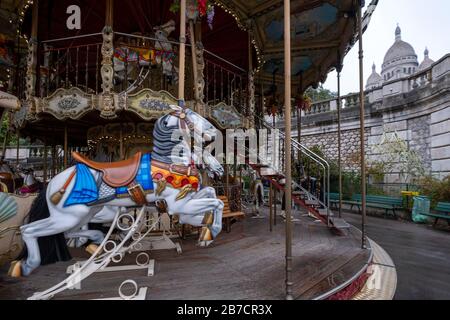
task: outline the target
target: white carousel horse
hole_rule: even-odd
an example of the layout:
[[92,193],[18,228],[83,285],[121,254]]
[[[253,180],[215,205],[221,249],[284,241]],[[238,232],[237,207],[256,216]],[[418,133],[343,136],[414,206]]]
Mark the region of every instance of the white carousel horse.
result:
[[18,185],[21,185],[23,180],[21,176],[16,172],[12,169],[12,167],[5,162],[4,163],[2,159],[0,159],[0,181],[2,188],[7,187],[7,192],[14,193]]
[[[65,236],[68,241],[69,246],[76,247],[80,247],[86,244],[88,240],[92,240],[93,246],[91,244],[85,249],[90,253],[94,252],[97,244],[101,243],[105,235],[100,230],[90,230],[87,224],[76,231],[71,231],[65,234]],[[198,146],[194,146],[194,153],[191,155],[198,168],[206,170],[209,177],[214,178],[216,174],[215,168],[220,168],[221,166],[217,159],[207,150],[198,150]],[[90,223],[101,224],[108,224],[112,223],[116,216],[117,211],[120,210],[117,207],[105,206],[94,216]],[[184,224],[197,225],[199,217],[184,216],[182,220]],[[208,197],[215,198],[215,193],[212,188],[203,188],[202,191],[201,197],[204,198]],[[202,161],[200,161],[199,154],[202,154]]]
[[[134,158],[117,163],[109,164],[95,163],[74,153],[79,163],[54,177],[48,185],[45,197],[51,217],[21,227],[22,237],[28,250],[28,256],[25,260],[16,262],[11,268],[12,274],[27,276],[40,265],[41,259],[37,238],[78,230],[87,223],[106,206],[118,208],[129,208],[141,206],[161,200],[166,200],[168,215],[178,215],[181,224],[187,223],[203,228],[199,241],[200,246],[209,246],[222,230],[222,220],[223,202],[216,198],[215,190],[210,187],[202,188],[196,179],[199,175],[197,170],[190,166],[192,161],[190,143],[182,137],[189,133],[199,143],[203,140],[212,141],[216,136],[216,129],[210,122],[191,110],[172,105],[173,112],[162,117],[156,122],[153,134],[154,147],[151,156],[151,166],[147,164],[146,170],[141,165],[144,155],[137,154]],[[223,175],[223,167],[216,162],[205,163],[211,172],[219,176]],[[144,192],[143,185],[151,182],[148,176],[152,177],[157,186],[155,192]],[[128,193],[133,197],[108,195],[113,186],[116,191],[125,189],[124,196]],[[147,180],[138,183],[138,176],[143,180],[146,175]],[[100,185],[96,191],[91,186]]]
[[35,177],[34,172],[34,170],[30,168],[31,169],[24,169],[20,171],[19,172],[23,179],[23,186],[18,189],[17,193],[22,195],[27,194],[31,194],[39,192],[39,191],[42,187],[42,183],[38,181]]
[[178,73],[178,69],[174,66],[173,61],[173,48],[172,44],[168,42],[168,38],[175,29],[175,21],[171,20],[164,25],[154,28],[155,33],[155,37],[160,41],[155,41],[155,49],[161,54],[157,54],[156,58],[156,62],[163,65],[163,74],[171,78],[172,78],[173,82],[177,82]]
[[[168,38],[175,29],[175,22],[172,20],[163,25],[154,28],[156,40],[154,46],[156,50],[155,59],[157,65],[162,65],[163,75],[167,76],[174,82],[178,82],[178,69],[174,66],[173,61],[174,56],[172,44],[169,42]],[[150,53],[147,57],[144,53],[145,49],[140,52],[123,46],[115,49],[113,60],[114,69],[116,82],[121,83],[137,69],[150,66],[152,63]]]

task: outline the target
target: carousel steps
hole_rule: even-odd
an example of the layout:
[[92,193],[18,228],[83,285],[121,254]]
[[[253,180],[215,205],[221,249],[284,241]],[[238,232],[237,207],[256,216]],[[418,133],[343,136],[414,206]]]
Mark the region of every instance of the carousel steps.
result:
[[344,219],[340,218],[331,218],[330,221],[334,228],[338,229],[339,230],[348,229],[351,227],[349,223],[347,223]]
[[[328,216],[328,209],[324,208],[326,209],[319,209],[317,210],[321,216],[326,216],[324,217]],[[330,209],[329,213],[330,217],[334,217],[334,214]]]
[[319,206],[320,204],[321,203],[317,200],[306,200],[304,201],[306,205],[311,206]]
[[[305,200],[293,192],[292,197],[292,201],[298,205],[304,208],[314,217],[331,228],[337,230],[341,235],[351,226],[343,219],[334,217],[334,213],[330,210],[330,217],[328,217],[328,212],[327,208],[317,208],[317,206],[322,206],[318,200]],[[284,193],[284,186],[280,184],[277,180],[273,179],[269,179],[272,185],[280,191]],[[301,192],[308,195],[306,191]],[[313,196],[309,194],[311,198]]]

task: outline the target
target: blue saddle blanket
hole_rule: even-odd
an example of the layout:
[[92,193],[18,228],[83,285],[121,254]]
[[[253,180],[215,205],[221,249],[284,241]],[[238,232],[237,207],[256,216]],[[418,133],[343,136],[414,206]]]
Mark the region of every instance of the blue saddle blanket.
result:
[[[78,163],[76,166],[76,178],[74,186],[69,196],[65,202],[64,207],[79,204],[89,204],[99,200],[99,188],[89,168],[84,164]],[[154,190],[152,177],[151,174],[151,153],[142,155],[140,162],[138,171],[135,178],[136,182],[141,185],[144,191],[149,191]],[[116,188],[116,196],[123,195],[128,193],[128,186],[125,186]]]
[[76,178],[74,186],[65,202],[64,207],[79,204],[86,204],[98,200],[98,188],[95,180],[93,176],[88,167],[84,164],[78,163],[76,166]]

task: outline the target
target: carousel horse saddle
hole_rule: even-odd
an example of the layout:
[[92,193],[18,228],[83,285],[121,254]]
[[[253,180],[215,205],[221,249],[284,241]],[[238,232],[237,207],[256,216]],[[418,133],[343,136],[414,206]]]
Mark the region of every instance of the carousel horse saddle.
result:
[[118,188],[124,186],[130,185],[135,178],[139,169],[140,162],[141,158],[141,152],[136,153],[133,157],[122,161],[107,163],[95,162],[76,152],[73,152],[72,155],[74,160],[87,166],[92,169],[99,171],[103,173],[103,181],[110,186],[114,188]]

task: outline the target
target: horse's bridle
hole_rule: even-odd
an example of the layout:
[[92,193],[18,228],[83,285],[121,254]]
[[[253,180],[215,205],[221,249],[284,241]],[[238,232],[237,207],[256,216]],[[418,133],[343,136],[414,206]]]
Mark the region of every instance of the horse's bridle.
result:
[[195,130],[195,126],[187,117],[186,110],[184,107],[182,111],[175,111],[169,114],[176,117],[180,120],[180,125],[181,129],[185,130],[187,129],[196,131]]

